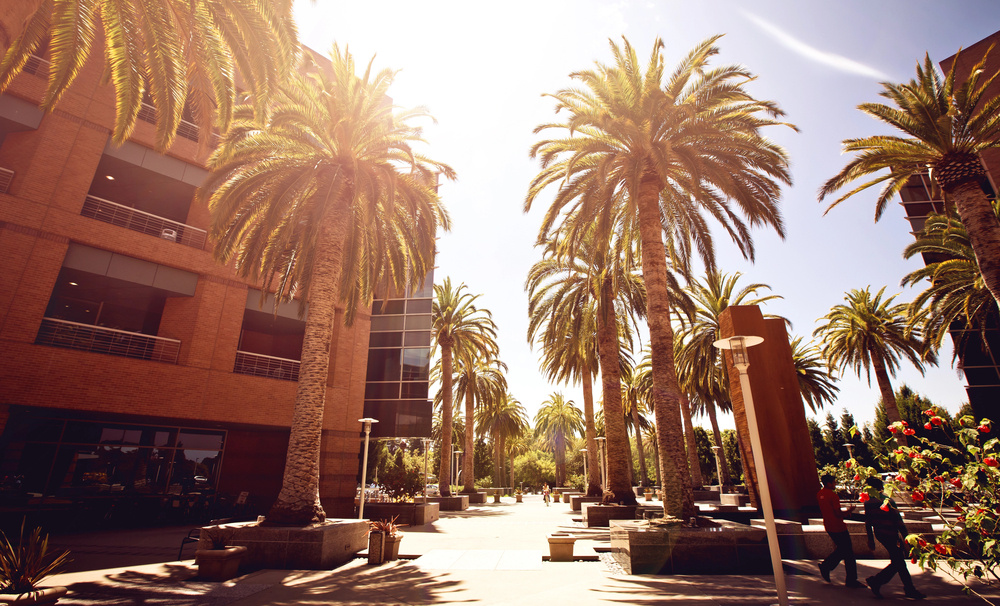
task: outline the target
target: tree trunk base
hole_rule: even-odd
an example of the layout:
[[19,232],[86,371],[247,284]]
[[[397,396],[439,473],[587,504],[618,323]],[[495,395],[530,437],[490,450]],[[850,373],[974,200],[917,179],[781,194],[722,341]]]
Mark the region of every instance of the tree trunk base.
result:
[[327,519],[325,512],[321,505],[317,504],[309,507],[297,507],[287,504],[275,503],[271,508],[261,525],[270,526],[306,526],[323,522]]

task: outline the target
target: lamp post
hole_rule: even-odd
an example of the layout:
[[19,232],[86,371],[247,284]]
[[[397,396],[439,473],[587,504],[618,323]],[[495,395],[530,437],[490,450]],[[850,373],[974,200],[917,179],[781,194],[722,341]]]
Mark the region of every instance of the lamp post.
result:
[[720,453],[721,447],[717,446],[711,446],[715,459],[717,473],[717,477],[720,490],[719,489],[720,496],[723,492],[723,486],[721,472]]
[[363,428],[365,436],[363,461],[362,464],[362,485],[361,496],[359,506],[359,515],[358,519],[364,519],[363,515],[366,496],[367,474],[367,459],[369,447],[369,440],[372,424],[379,422],[377,419],[367,417],[358,420],[363,424]]
[[747,372],[749,361],[747,348],[762,343],[764,338],[757,336],[735,336],[715,341],[714,347],[731,350],[734,365],[739,372],[741,389],[743,396],[751,443],[754,464],[758,477],[762,508],[763,508],[774,577],[780,605],[788,606],[788,599],[776,529],[766,468],[761,447],[760,437],[755,413],[751,388]]
[[584,448],[579,450],[583,454],[584,472],[584,490],[586,493],[589,483],[588,468],[587,459],[587,455],[588,449]]
[[431,441],[429,438],[421,438],[424,452],[424,461],[423,484],[423,491],[424,503],[427,504],[428,500],[427,490],[428,466],[428,448]]
[[453,474],[454,476],[454,484],[457,486],[460,480],[460,471],[458,467],[460,457],[463,453],[463,451],[455,451],[454,454],[455,457]]
[[606,437],[596,437],[594,440],[598,442],[599,458],[599,465],[601,474],[601,485],[602,491],[606,489],[606,468],[604,456],[604,452]]

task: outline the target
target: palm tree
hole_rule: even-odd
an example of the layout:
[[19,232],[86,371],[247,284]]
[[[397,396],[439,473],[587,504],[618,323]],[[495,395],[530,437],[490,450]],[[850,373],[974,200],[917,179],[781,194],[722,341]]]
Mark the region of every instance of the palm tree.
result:
[[574,404],[572,400],[566,400],[562,394],[557,392],[550,395],[548,399],[544,402],[535,417],[535,431],[554,452],[556,467],[556,486],[565,486],[566,471],[565,448],[567,439],[583,431],[583,420],[581,411]]
[[[860,376],[863,368],[870,384],[872,371],[874,371],[888,420],[892,423],[901,421],[890,379],[898,370],[901,357],[906,357],[923,375],[925,363],[936,364],[936,355],[925,345],[919,328],[908,327],[908,304],[892,305],[896,295],[883,299],[885,286],[872,296],[868,287],[862,290],[853,289],[845,295],[846,304],[838,304],[824,317],[825,323],[819,326],[812,335],[822,337],[824,356],[832,367],[837,368],[842,372],[850,366]],[[897,431],[896,438],[902,444],[906,444],[905,435]]]
[[624,413],[630,417],[629,421],[635,437],[639,462],[639,480],[638,485],[644,488],[648,486],[648,476],[646,467],[645,452],[643,445],[643,430],[651,426],[644,416],[648,407],[647,402],[650,392],[635,369],[628,367],[622,375],[622,400]]
[[834,383],[829,363],[825,360],[819,347],[811,342],[804,345],[802,337],[795,337],[790,344],[800,392],[803,399],[813,413],[818,413],[826,403],[833,403],[839,389]]
[[[432,303],[432,330],[436,345],[441,351],[441,372],[442,444],[439,477],[450,478],[451,470],[451,449],[444,446],[452,443],[451,431],[453,408],[453,381],[454,375],[453,358],[457,357],[464,362],[479,357],[490,357],[496,354],[496,336],[495,325],[488,310],[479,310],[474,304],[478,296],[466,292],[464,283],[453,288],[450,278],[446,277],[442,285],[434,284],[435,297]],[[442,486],[441,496],[451,496],[450,484]]]
[[[456,374],[456,390],[458,394],[464,394],[465,402],[465,435],[464,452],[475,453],[476,404],[478,400],[480,406],[492,404],[504,398],[507,388],[507,384],[504,373],[508,369],[503,362],[493,359],[478,359],[471,356],[460,358]],[[475,479],[474,456],[465,456],[464,461],[463,477],[464,485],[462,493],[476,493]],[[492,343],[491,349],[496,350],[496,344]],[[488,314],[488,310],[481,310]]]
[[[504,475],[503,471],[505,456],[509,452],[508,445],[518,437],[526,434],[528,429],[528,422],[525,409],[522,404],[509,393],[505,393],[502,398],[495,399],[479,408],[476,417],[476,425],[491,437],[494,446],[495,464],[495,478],[496,486],[500,487],[504,481]],[[513,475],[513,465],[510,471]]]
[[881,217],[890,198],[899,193],[911,177],[929,170],[932,180],[942,192],[948,209],[953,203],[965,228],[986,286],[996,302],[1000,300],[1000,224],[982,187],[988,181],[979,157],[983,150],[1000,147],[1000,97],[988,92],[1000,72],[986,75],[986,54],[970,71],[967,78],[959,84],[956,70],[959,62],[957,53],[948,74],[942,80],[929,56],[925,55],[924,65],[917,64],[916,77],[905,84],[882,83],[881,95],[893,104],[865,103],[858,106],[861,111],[901,131],[904,136],[881,135],[843,141],[844,151],[858,153],[839,173],[824,184],[819,193],[820,200],[855,181],[887,171],[844,194],[828,207],[827,212],[845,199],[876,184],[884,183],[876,202],[875,221]]
[[[679,344],[676,351],[677,367],[685,379],[686,393],[693,394],[696,406],[708,415],[712,426],[715,445],[722,449],[722,438],[717,419],[717,410],[731,411],[732,405],[721,351],[714,346],[714,342],[722,338],[720,322],[721,315],[731,305],[763,305],[782,296],[761,293],[771,287],[763,283],[739,284],[743,273],[737,272],[731,275],[710,270],[703,280],[693,279],[685,290],[695,308],[694,317],[689,320],[682,316],[677,316],[682,326],[678,334]],[[723,464],[722,484],[727,485],[730,480],[728,465]],[[766,313],[765,318],[781,318]]]
[[[945,335],[950,331],[956,339],[954,356],[968,344],[968,339],[977,331],[983,347],[989,349],[986,339],[986,328],[998,326],[998,310],[992,295],[987,289],[981,274],[965,228],[954,214],[948,216],[933,214],[926,219],[922,233],[904,251],[904,257],[908,259],[920,253],[927,261],[927,265],[903,277],[902,285],[916,285],[926,280],[929,284],[911,303],[910,318],[918,322],[928,342],[936,349],[940,347]],[[994,202],[994,211],[1000,210],[1000,206]]]
[[9,22],[25,24],[7,49],[0,63],[0,93],[4,92],[27,63],[31,55],[41,53],[47,45],[50,55],[48,85],[40,106],[48,112],[56,106],[94,52],[99,52],[103,38],[106,73],[116,92],[116,117],[112,138],[120,145],[133,131],[145,95],[157,110],[156,148],[162,152],[171,146],[187,103],[205,134],[213,122],[224,132],[233,118],[238,83],[250,89],[249,97],[259,115],[264,115],[268,100],[275,95],[285,75],[293,70],[299,48],[289,1],[267,2],[248,0],[123,0],[113,3],[96,0],[41,0],[14,4],[23,11]]
[[781,112],[774,103],[755,100],[743,86],[753,75],[740,66],[707,69],[708,59],[718,53],[715,36],[697,46],[670,75],[665,72],[661,40],[655,41],[648,67],[643,69],[633,48],[625,39],[623,49],[611,42],[614,63],[570,75],[584,86],[565,89],[553,95],[558,111],[567,110],[566,122],[540,125],[535,132],[556,128],[568,131],[568,137],[542,140],[532,147],[531,154],[540,158],[542,169],[532,182],[524,204],[527,211],[536,197],[551,184],[560,184],[539,231],[542,241],[558,220],[570,213],[576,222],[563,236],[569,242],[579,241],[579,234],[612,214],[612,207],[620,205],[626,232],[641,235],[641,262],[648,303],[647,310],[654,378],[653,398],[664,479],[666,512],[685,519],[696,514],[682,445],[678,382],[674,365],[666,251],[670,251],[673,270],[688,272],[691,253],[696,249],[708,269],[714,268],[714,246],[707,219],[713,217],[748,259],[755,255],[749,227],[764,225],[784,234],[777,202],[781,182],[790,182],[785,151],[759,134],[763,126],[774,125]]
[[[566,343],[577,344],[578,357],[593,356],[597,349],[602,379],[602,405],[606,418],[615,419],[607,429],[607,489],[614,492],[616,501],[630,503],[636,499],[627,476],[630,449],[622,415],[620,377],[621,351],[623,344],[632,342],[629,318],[641,317],[645,308],[645,290],[632,262],[635,257],[633,239],[608,229],[608,224],[598,224],[583,234],[581,240],[572,244],[554,238],[547,242],[546,257],[531,268],[526,285],[529,295],[529,338],[544,326],[543,347],[553,347],[556,352],[564,351]],[[599,472],[596,442],[590,437],[587,443],[588,465],[597,470],[598,474],[589,473],[588,492],[599,493]],[[587,435],[594,437],[592,403],[588,412]],[[565,357],[562,353],[556,353],[556,361]]]
[[270,523],[304,524],[326,519],[319,497],[319,460],[331,342],[338,299],[345,304],[345,323],[352,323],[359,306],[371,306],[375,285],[400,293],[417,284],[433,268],[435,239],[438,227],[448,228],[448,219],[433,186],[437,172],[453,178],[451,168],[413,153],[411,145],[420,140],[420,132],[411,119],[427,115],[423,111],[397,112],[385,102],[393,71],[357,76],[352,56],[334,47],[331,57],[332,77],[318,71],[305,75],[292,74],[263,127],[253,120],[251,107],[237,107],[236,120],[208,162],[212,171],[198,195],[211,209],[215,256],[222,262],[233,262],[238,275],[260,282],[265,292],[276,290],[276,300],[298,299],[303,313],[308,305],[296,399],[282,488],[267,517]]
[[[704,485],[697,453],[697,444],[694,432],[692,410],[689,393],[691,393],[692,386],[698,377],[682,370],[684,361],[680,356],[682,349],[683,341],[680,337],[674,340],[675,354],[675,361],[678,371],[678,381],[682,391],[680,399],[681,415],[688,465],[688,471],[692,487],[699,487]],[[645,402],[652,404],[652,362],[650,354],[646,350],[640,363],[635,370],[640,387],[645,392]],[[659,477],[660,473],[659,464],[657,464],[657,484],[661,483]],[[657,443],[653,440],[654,451],[657,452],[657,461],[659,460]],[[688,304],[692,303],[685,297]]]

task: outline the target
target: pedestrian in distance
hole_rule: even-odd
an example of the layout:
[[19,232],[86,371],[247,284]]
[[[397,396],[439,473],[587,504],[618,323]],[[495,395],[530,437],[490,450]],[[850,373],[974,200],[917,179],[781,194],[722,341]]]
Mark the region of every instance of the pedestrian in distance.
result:
[[927,596],[915,588],[906,565],[906,557],[904,548],[907,531],[895,501],[883,494],[884,484],[878,476],[872,476],[867,481],[869,499],[865,503],[865,522],[869,549],[875,550],[875,538],[886,548],[891,562],[881,571],[875,575],[866,579],[868,585],[875,597],[881,599],[880,588],[898,574],[903,585],[906,597],[913,599],[922,599]]
[[850,588],[862,588],[866,586],[857,580],[857,564],[849,532],[844,520],[844,514],[853,512],[855,508],[852,504],[846,510],[842,509],[839,497],[836,492],[836,478],[831,474],[824,474],[821,479],[822,487],[817,494],[817,498],[823,519],[825,528],[835,546],[834,551],[823,561],[819,563],[819,571],[825,581],[831,582],[830,574],[842,560],[845,566],[846,576],[845,585]]
[[546,482],[543,486],[543,501],[548,508],[550,501],[550,488]]

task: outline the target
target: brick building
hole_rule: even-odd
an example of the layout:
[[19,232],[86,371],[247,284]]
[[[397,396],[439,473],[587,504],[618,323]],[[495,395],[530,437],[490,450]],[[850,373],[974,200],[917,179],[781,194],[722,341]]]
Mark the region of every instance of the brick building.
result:
[[[49,66],[42,55],[34,58],[0,101],[0,371],[0,513],[50,506],[105,511],[111,502],[137,510],[208,510],[218,499],[246,492],[256,509],[266,509],[279,490],[293,408],[303,328],[297,305],[281,305],[276,314],[260,292],[214,260],[206,237],[208,210],[191,199],[205,175],[204,164],[210,143],[194,124],[184,122],[168,154],[154,152],[153,108],[145,106],[131,140],[119,147],[109,141],[115,109],[112,88],[100,84],[102,65],[90,62],[55,111],[45,115],[38,110]],[[420,293],[376,305],[376,315],[362,311],[351,328],[337,322],[332,350],[321,458],[321,494],[328,516],[351,517],[359,473],[360,417],[375,415],[380,435],[430,435],[430,403],[427,398],[431,279]]]

